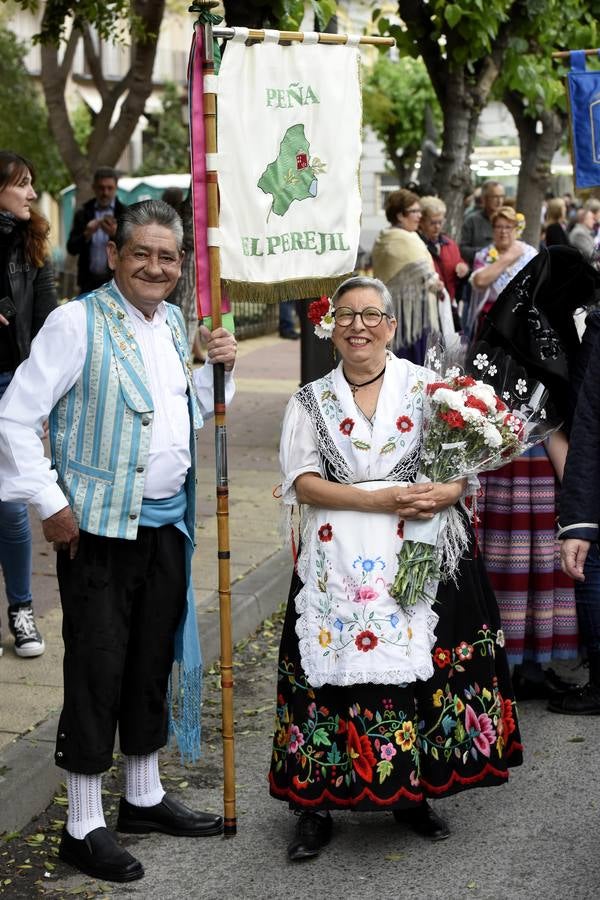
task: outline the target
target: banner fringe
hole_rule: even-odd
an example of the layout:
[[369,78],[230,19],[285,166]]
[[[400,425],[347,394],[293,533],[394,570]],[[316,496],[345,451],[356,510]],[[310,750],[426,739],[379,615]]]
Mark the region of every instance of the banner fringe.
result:
[[281,301],[301,299],[312,299],[326,295],[331,296],[342,282],[354,274],[350,272],[334,277],[311,279],[312,278],[294,279],[271,283],[258,283],[240,282],[227,279],[222,279],[222,288],[231,300],[276,303]]

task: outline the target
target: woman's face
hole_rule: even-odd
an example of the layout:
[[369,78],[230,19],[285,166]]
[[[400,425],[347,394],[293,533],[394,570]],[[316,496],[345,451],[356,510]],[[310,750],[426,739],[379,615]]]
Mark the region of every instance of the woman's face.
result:
[[505,251],[513,244],[516,239],[516,225],[509,220],[501,216],[496,219],[493,226],[493,231],[494,243],[497,249],[501,252]]
[[[332,335],[333,343],[343,360],[358,366],[362,363],[369,363],[379,359],[383,365],[387,343],[391,341],[396,329],[396,320],[383,316],[379,324],[372,326],[365,325],[360,316],[355,315],[352,322],[345,326],[335,325]],[[336,301],[335,309],[346,309],[356,313],[375,308],[383,313],[383,302],[376,289],[368,287],[357,287],[345,293]]]
[[402,228],[409,231],[417,231],[420,223],[422,214],[420,206],[417,202],[413,202],[404,213],[398,213],[397,219]]
[[7,185],[0,193],[0,209],[4,211],[12,213],[17,219],[24,221],[30,220],[31,214],[31,203],[37,199],[37,195],[33,188],[31,174],[29,170],[25,170],[17,179],[16,181]]
[[419,229],[426,239],[434,242],[437,241],[442,231],[444,220],[443,214],[427,215],[424,214],[421,219]]

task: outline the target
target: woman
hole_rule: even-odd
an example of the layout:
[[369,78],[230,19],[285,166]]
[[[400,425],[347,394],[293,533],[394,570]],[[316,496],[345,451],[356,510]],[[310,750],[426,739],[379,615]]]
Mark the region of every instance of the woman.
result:
[[[4,394],[18,365],[28,355],[31,342],[49,313],[57,305],[53,272],[48,257],[48,222],[31,207],[37,196],[33,188],[34,170],[27,160],[9,151],[0,151],[0,322],[0,397]],[[26,504],[0,502],[0,563],[3,571],[9,607],[8,613],[9,627],[15,639],[15,652],[22,657],[41,656],[46,646],[37,628],[32,608],[31,579],[31,535]]]
[[441,199],[435,196],[423,196],[421,200],[422,215],[419,227],[419,233],[431,255],[436,271],[444,286],[451,304],[455,326],[460,330],[460,323],[457,307],[457,290],[459,281],[467,276],[470,267],[462,258],[459,247],[454,240],[442,232],[446,211],[446,205]]
[[[564,693],[571,686],[549,667],[552,660],[575,660],[580,650],[573,580],[561,572],[559,546],[556,536],[559,492],[567,449],[567,441],[575,402],[573,364],[581,352],[572,313],[578,305],[593,303],[598,276],[571,247],[543,248],[504,291],[489,316],[482,333],[490,364],[489,347],[499,347],[525,368],[528,377],[540,381],[549,389],[550,399],[564,427],[543,444],[537,445],[507,466],[480,477],[482,491],[478,506],[480,549],[498,601],[509,661],[514,666],[513,683],[518,699],[548,698],[553,706],[561,705]],[[486,379],[486,369],[475,369],[478,375]],[[478,354],[482,366],[485,354]],[[472,350],[475,357],[481,345]]]
[[396,326],[390,294],[378,279],[355,277],[344,282],[333,297],[335,324],[331,338],[342,361],[334,371],[298,391],[288,403],[281,440],[284,503],[301,507],[301,551],[293,578],[280,649],[277,712],[270,776],[270,793],[300,813],[295,836],[287,851],[291,861],[316,856],[331,837],[330,809],[390,810],[398,822],[435,841],[449,836],[448,827],[426,802],[427,798],[448,795],[469,787],[504,783],[509,766],[521,763],[521,751],[496,604],[479,559],[466,552],[459,565],[457,582],[440,585],[433,609],[423,601],[406,612],[388,594],[406,519],[427,519],[458,502],[465,483],[416,485],[422,434],[422,396],[432,373],[388,352]]
[[533,247],[517,238],[518,219],[515,210],[508,206],[502,206],[492,215],[493,243],[482,249],[475,254],[472,274],[470,280],[474,292],[469,307],[469,316],[467,324],[467,332],[470,337],[479,332],[484,316],[489,312],[499,294],[519,271],[537,252]]
[[584,258],[587,262],[591,261],[594,254],[595,246],[595,216],[593,210],[586,208],[578,212],[578,221],[571,230],[568,235],[570,245],[580,251]]
[[563,198],[552,198],[547,203],[544,233],[544,242],[547,247],[552,246],[569,246],[569,239],[566,230],[566,206]]
[[421,213],[420,198],[406,188],[390,193],[385,211],[390,227],[381,231],[375,242],[372,253],[373,275],[385,283],[392,297],[398,327],[394,340],[394,352],[419,364],[424,360],[427,337],[430,331],[442,331],[446,334],[454,331],[450,307],[438,308],[438,293],[442,285],[436,273],[431,256],[418,234]]

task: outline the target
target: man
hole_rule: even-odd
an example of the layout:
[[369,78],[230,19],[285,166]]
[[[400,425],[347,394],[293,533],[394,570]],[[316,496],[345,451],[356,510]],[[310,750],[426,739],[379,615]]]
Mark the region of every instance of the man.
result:
[[113,168],[103,167],[96,170],[92,185],[95,196],[76,211],[72,227],[67,244],[67,249],[70,254],[78,257],[78,286],[82,293],[96,289],[110,279],[111,275],[106,254],[108,241],[114,238],[116,231],[116,220],[124,207],[117,197],[117,174]]
[[[148,201],[125,208],[107,250],[114,281],[52,312],[33,344],[30,357],[18,370],[0,406],[0,470],[1,498],[28,500],[40,514],[46,539],[55,543],[63,617],[64,657],[64,705],[59,724],[55,760],[67,772],[68,816],[58,855],[91,877],[126,882],[143,876],[143,866],[120,846],[105,826],[101,797],[101,773],[110,767],[117,723],[125,762],[126,796],[121,800],[117,830],[139,833],[153,830],[188,836],[219,834],[223,826],[221,817],[191,811],[162,790],[158,768],[158,749],[166,744],[168,728],[167,687],[176,645],[180,677],[172,694],[177,699],[178,717],[170,720],[183,752],[194,754],[199,737],[199,654],[190,573],[195,507],[194,430],[212,408],[212,364],[192,373],[181,311],[163,301],[173,290],[181,273],[183,227],[177,213],[163,201]],[[223,329],[204,330],[210,363],[223,363],[229,373],[235,360],[235,339]],[[48,413],[53,469],[49,468],[39,436]],[[232,375],[226,374],[226,399],[233,395]]]
[[504,203],[505,193],[501,184],[492,180],[484,182],[482,186],[482,207],[465,218],[461,233],[460,248],[461,256],[468,264],[472,268],[475,253],[480,249],[492,243],[493,233],[491,217]]

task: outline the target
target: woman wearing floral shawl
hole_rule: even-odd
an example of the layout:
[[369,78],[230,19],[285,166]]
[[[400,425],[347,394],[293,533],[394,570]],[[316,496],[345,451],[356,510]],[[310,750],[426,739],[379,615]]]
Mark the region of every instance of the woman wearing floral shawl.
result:
[[505,783],[510,766],[521,764],[521,747],[497,607],[480,559],[472,554],[472,535],[464,514],[466,545],[454,581],[440,584],[434,604],[423,600],[407,607],[390,596],[406,519],[428,520],[459,502],[466,482],[414,484],[421,458],[424,386],[437,378],[429,370],[389,353],[396,326],[390,294],[380,280],[356,277],[341,284],[315,331],[329,330],[341,362],[332,372],[300,389],[290,400],[285,414],[280,449],[283,503],[300,508],[300,551],[291,587],[280,650],[276,725],[270,772],[270,792],[300,814],[288,854],[293,861],[317,856],[332,834],[331,810],[390,811],[399,823],[434,841],[449,836],[449,828],[427,803],[427,798],[446,796],[470,787]]

